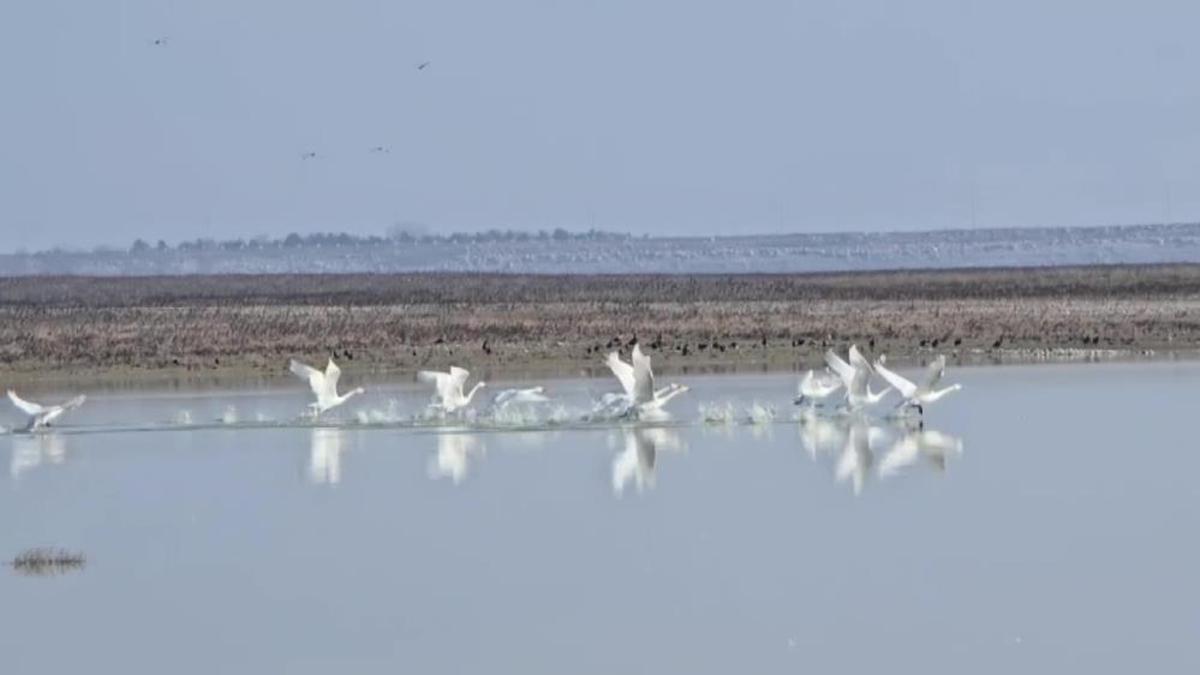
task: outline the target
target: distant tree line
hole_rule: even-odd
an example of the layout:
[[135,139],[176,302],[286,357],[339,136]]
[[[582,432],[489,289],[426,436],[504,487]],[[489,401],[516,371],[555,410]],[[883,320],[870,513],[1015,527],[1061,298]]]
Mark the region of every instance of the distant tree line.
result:
[[[583,232],[572,232],[562,228],[533,231],[491,229],[479,232],[442,234],[429,233],[419,226],[398,225],[390,228],[386,236],[337,233],[290,234],[277,238],[263,236],[224,240],[201,238],[179,242],[173,245],[161,239],[151,242],[141,238],[135,240],[126,251],[132,254],[208,251],[246,251],[315,248],[340,248],[452,244],[480,244],[502,242],[556,241],[621,241],[631,239],[631,235],[591,229]],[[102,246],[95,249],[97,253],[120,253],[116,248]],[[56,248],[41,254],[59,254],[69,252]]]

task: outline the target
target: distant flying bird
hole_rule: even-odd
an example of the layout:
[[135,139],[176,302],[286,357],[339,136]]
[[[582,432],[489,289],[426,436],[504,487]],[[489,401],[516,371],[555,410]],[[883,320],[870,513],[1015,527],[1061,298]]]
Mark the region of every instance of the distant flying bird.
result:
[[60,405],[47,406],[21,399],[14,391],[10,390],[6,393],[13,405],[30,417],[25,430],[32,431],[47,426],[67,411],[79,407],[85,401],[86,397],[82,395],[76,397]]
[[426,69],[431,63],[431,61],[424,61],[417,65],[416,68],[419,71]]
[[307,151],[301,154],[301,159],[304,160],[313,159],[317,157],[317,153],[314,151]]
[[355,395],[366,393],[364,389],[360,387],[352,390],[343,395],[337,394],[337,386],[341,373],[340,368],[330,358],[324,373],[310,366],[295,360],[290,360],[289,369],[292,373],[308,382],[317,400],[309,406],[314,417],[330,409],[341,405]]
[[168,37],[160,37],[152,40],[151,44],[155,46],[163,46],[167,45],[168,41]]
[[391,151],[386,146],[378,145],[371,148],[371,152],[376,153],[387,153]]

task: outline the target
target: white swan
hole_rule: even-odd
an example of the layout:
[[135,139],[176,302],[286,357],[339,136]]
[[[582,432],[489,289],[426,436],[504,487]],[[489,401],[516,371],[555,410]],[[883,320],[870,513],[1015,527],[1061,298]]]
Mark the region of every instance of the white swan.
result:
[[354,396],[365,393],[364,389],[360,387],[353,389],[343,395],[337,394],[337,385],[342,371],[330,357],[324,372],[293,359],[289,361],[289,368],[291,372],[308,382],[316,398],[315,402],[309,405],[314,417],[328,410],[341,405]]
[[903,399],[898,407],[906,405],[917,409],[919,413],[923,415],[925,405],[935,402],[945,396],[962,388],[961,384],[954,384],[941,389],[935,389],[944,374],[946,360],[944,355],[940,355],[930,363],[926,370],[924,381],[919,385],[909,380],[889,369],[884,365],[886,360],[882,355],[875,364],[875,371],[899,392]]
[[854,411],[879,402],[889,392],[888,387],[876,393],[871,392],[869,382],[872,369],[870,364],[857,349],[856,345],[852,344],[849,349],[849,363],[843,360],[832,350],[828,350],[825,355],[826,362],[831,370],[838,375],[846,389],[846,405],[849,410]]
[[795,405],[806,405],[813,406],[819,404],[842,388],[843,384],[838,376],[826,369],[823,373],[817,374],[811,369],[803,376],[797,387],[798,394],[794,401]]
[[463,388],[470,374],[467,370],[452,366],[448,372],[432,371],[420,371],[417,376],[420,381],[433,384],[435,388],[435,393],[431,405],[447,413],[451,413],[467,407],[478,390],[486,386],[485,382],[478,382],[464,395]]
[[605,406],[614,402],[624,403],[625,412],[642,413],[652,413],[659,410],[673,398],[690,390],[687,386],[674,383],[656,390],[650,357],[641,352],[640,345],[634,344],[631,356],[631,365],[621,361],[617,352],[610,353],[605,361],[624,389],[624,397],[604,397]]
[[491,404],[493,408],[499,409],[512,404],[537,404],[546,403],[551,400],[545,395],[545,389],[542,385],[533,387],[521,389],[517,388],[501,390],[493,398]]
[[28,423],[24,430],[31,431],[48,426],[66,412],[82,405],[87,398],[83,394],[58,405],[44,405],[24,400],[10,389],[7,394],[12,404],[29,417]]

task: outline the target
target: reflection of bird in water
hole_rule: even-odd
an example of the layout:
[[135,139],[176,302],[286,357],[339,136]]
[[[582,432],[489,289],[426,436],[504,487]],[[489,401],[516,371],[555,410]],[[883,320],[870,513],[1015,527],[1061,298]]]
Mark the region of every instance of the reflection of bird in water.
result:
[[319,484],[339,484],[341,475],[340,464],[340,456],[345,446],[345,434],[340,428],[312,428],[311,437],[311,444],[308,470],[310,483]]
[[429,459],[428,472],[431,479],[449,477],[456,486],[465,478],[471,461],[475,457],[481,455],[486,451],[480,439],[476,434],[464,433],[443,433],[437,435],[437,455]]
[[879,464],[878,472],[880,477],[892,476],[924,456],[938,471],[944,471],[948,456],[962,455],[963,443],[960,438],[935,430],[918,428],[906,432],[895,443]]
[[814,460],[821,454],[828,454],[843,446],[846,432],[846,418],[842,417],[832,418],[822,416],[810,409],[803,412],[799,420],[799,430],[802,443],[810,456]]
[[614,494],[619,497],[623,494],[627,485],[632,482],[639,493],[654,487],[658,454],[660,450],[680,450],[682,446],[678,433],[673,430],[664,428],[624,428],[624,450],[615,457],[612,466],[612,483]]
[[870,447],[872,432],[878,431],[862,421],[855,421],[850,424],[841,456],[839,457],[836,470],[836,477],[838,481],[851,480],[855,495],[861,494],[865,479],[874,461],[874,456]]
[[928,365],[923,382],[919,385],[890,370],[884,365],[886,361],[885,356],[880,356],[874,367],[877,373],[898,391],[903,399],[898,407],[915,407],[919,414],[923,415],[925,405],[935,402],[947,395],[962,388],[960,384],[954,384],[941,389],[935,388],[943,376],[945,369],[946,359],[944,355],[940,355]]
[[61,464],[65,461],[66,449],[64,436],[53,433],[42,434],[13,437],[10,462],[10,474],[14,479],[19,478],[21,474],[33,469],[44,463],[51,464]]

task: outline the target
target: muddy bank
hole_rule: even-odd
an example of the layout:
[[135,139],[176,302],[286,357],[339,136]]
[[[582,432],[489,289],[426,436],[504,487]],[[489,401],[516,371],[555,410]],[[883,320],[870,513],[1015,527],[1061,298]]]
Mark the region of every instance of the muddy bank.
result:
[[282,372],[288,358],[337,357],[347,370],[391,372],[458,363],[478,371],[575,373],[596,367],[604,352],[639,341],[663,371],[732,368],[790,369],[818,365],[825,348],[856,342],[868,350],[913,362],[943,351],[960,363],[1120,359],[1194,355],[1200,346],[1200,265],[1170,265],[792,275],[672,276],[338,275],[0,279],[0,372],[16,380],[36,375],[195,376],[229,373],[268,375]]

